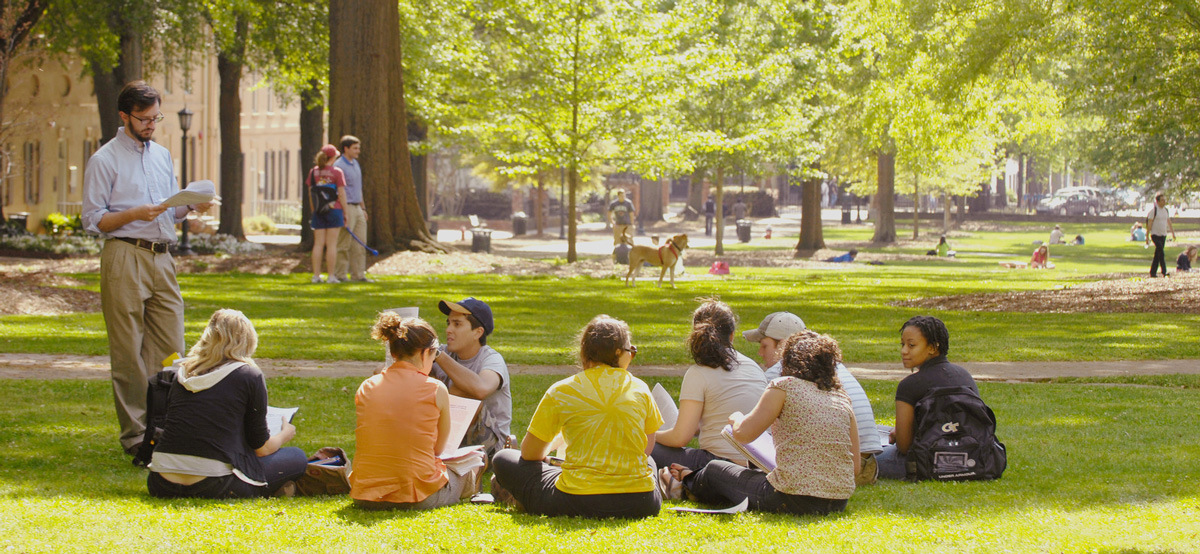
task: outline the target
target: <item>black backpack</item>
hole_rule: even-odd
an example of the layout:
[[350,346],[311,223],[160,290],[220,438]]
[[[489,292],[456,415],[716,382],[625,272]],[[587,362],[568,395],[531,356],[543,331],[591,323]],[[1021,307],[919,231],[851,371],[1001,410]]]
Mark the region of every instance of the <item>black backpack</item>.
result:
[[338,200],[336,187],[321,186],[317,186],[313,179],[315,168],[309,172],[308,179],[312,200],[312,213],[318,215],[323,215],[329,212],[332,208],[333,203]]
[[133,466],[144,467],[150,463],[153,452],[164,432],[170,391],[176,379],[176,370],[172,368],[163,370],[150,378],[148,383],[147,396],[146,428],[140,448],[132,460]]
[[908,478],[912,480],[938,480],[945,481],[998,479],[1007,466],[1005,446],[995,437],[996,420],[993,412],[982,400],[978,393],[968,386],[934,388],[915,405],[914,438],[906,458]]

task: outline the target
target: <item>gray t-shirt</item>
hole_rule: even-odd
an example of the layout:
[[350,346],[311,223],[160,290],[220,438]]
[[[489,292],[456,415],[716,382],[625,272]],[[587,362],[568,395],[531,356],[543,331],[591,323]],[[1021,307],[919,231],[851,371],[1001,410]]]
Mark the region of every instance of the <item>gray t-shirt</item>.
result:
[[[861,385],[843,364],[839,363],[837,367],[837,375],[845,391],[851,400],[859,435],[861,453],[878,453],[882,451],[882,440],[874,420],[873,410],[869,399]],[[769,382],[781,377],[781,363],[777,363],[766,370],[765,375]]]
[[[451,358],[478,375],[485,370],[494,371],[501,379],[501,386],[483,400],[478,423],[492,431],[501,445],[509,435],[512,416],[512,399],[510,387],[510,378],[506,363],[501,355],[489,346],[483,346],[474,357],[466,360],[459,359],[454,353],[446,352]],[[440,380],[449,387],[453,382],[435,362],[429,375]],[[441,350],[446,351],[444,345]]]
[[686,370],[681,387],[680,401],[687,400],[703,402],[698,441],[700,448],[718,456],[737,462],[744,461],[744,457],[720,434],[731,413],[739,411],[746,415],[754,408],[767,386],[767,382],[761,369],[755,362],[740,353],[736,353],[736,360],[732,371],[693,364]]

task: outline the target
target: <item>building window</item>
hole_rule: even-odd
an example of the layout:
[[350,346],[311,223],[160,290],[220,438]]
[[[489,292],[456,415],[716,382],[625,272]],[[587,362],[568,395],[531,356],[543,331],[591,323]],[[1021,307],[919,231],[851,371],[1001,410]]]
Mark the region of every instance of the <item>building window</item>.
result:
[[41,186],[40,147],[40,141],[26,142],[23,151],[23,159],[25,191],[25,201],[28,207],[32,207],[40,202]]
[[287,191],[290,189],[285,184],[290,181],[290,151],[284,149],[283,154],[283,173],[284,193],[285,198],[289,198],[290,196]]

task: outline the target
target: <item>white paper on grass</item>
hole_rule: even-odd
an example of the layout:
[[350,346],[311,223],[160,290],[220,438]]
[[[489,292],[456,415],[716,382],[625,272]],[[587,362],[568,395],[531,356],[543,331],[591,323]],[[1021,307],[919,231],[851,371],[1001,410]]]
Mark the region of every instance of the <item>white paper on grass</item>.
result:
[[705,509],[681,507],[673,507],[671,509],[677,512],[698,513],[705,514],[732,514],[744,512],[748,511],[748,497],[740,503],[732,507],[723,509]]
[[298,407],[288,408],[281,408],[268,406],[266,417],[270,435],[274,436],[282,431],[282,425],[284,421],[290,422],[299,409]]
[[678,409],[671,396],[660,383],[656,383],[652,391],[652,396],[663,418],[664,422],[662,428],[665,429],[673,428],[677,422],[678,414]]
[[216,196],[215,184],[209,180],[202,180],[189,183],[185,189],[178,192],[164,201],[161,205],[169,208],[194,204],[200,204],[213,201]]

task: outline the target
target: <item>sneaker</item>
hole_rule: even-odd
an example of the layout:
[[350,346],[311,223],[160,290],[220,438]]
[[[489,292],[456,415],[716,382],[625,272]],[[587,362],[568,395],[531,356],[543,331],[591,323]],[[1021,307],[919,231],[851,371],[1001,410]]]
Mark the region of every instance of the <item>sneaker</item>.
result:
[[275,497],[285,497],[289,498],[297,496],[297,487],[295,481],[287,481],[270,496]]
[[373,279],[364,276],[362,277],[358,277],[351,279],[351,281],[356,282],[370,283],[374,283],[377,282]]
[[311,280],[312,283],[317,284],[322,283],[324,282],[321,276],[319,275],[314,275]]
[[335,276],[333,276],[335,275],[330,275],[327,280],[326,282],[330,284],[335,284],[343,282]]

